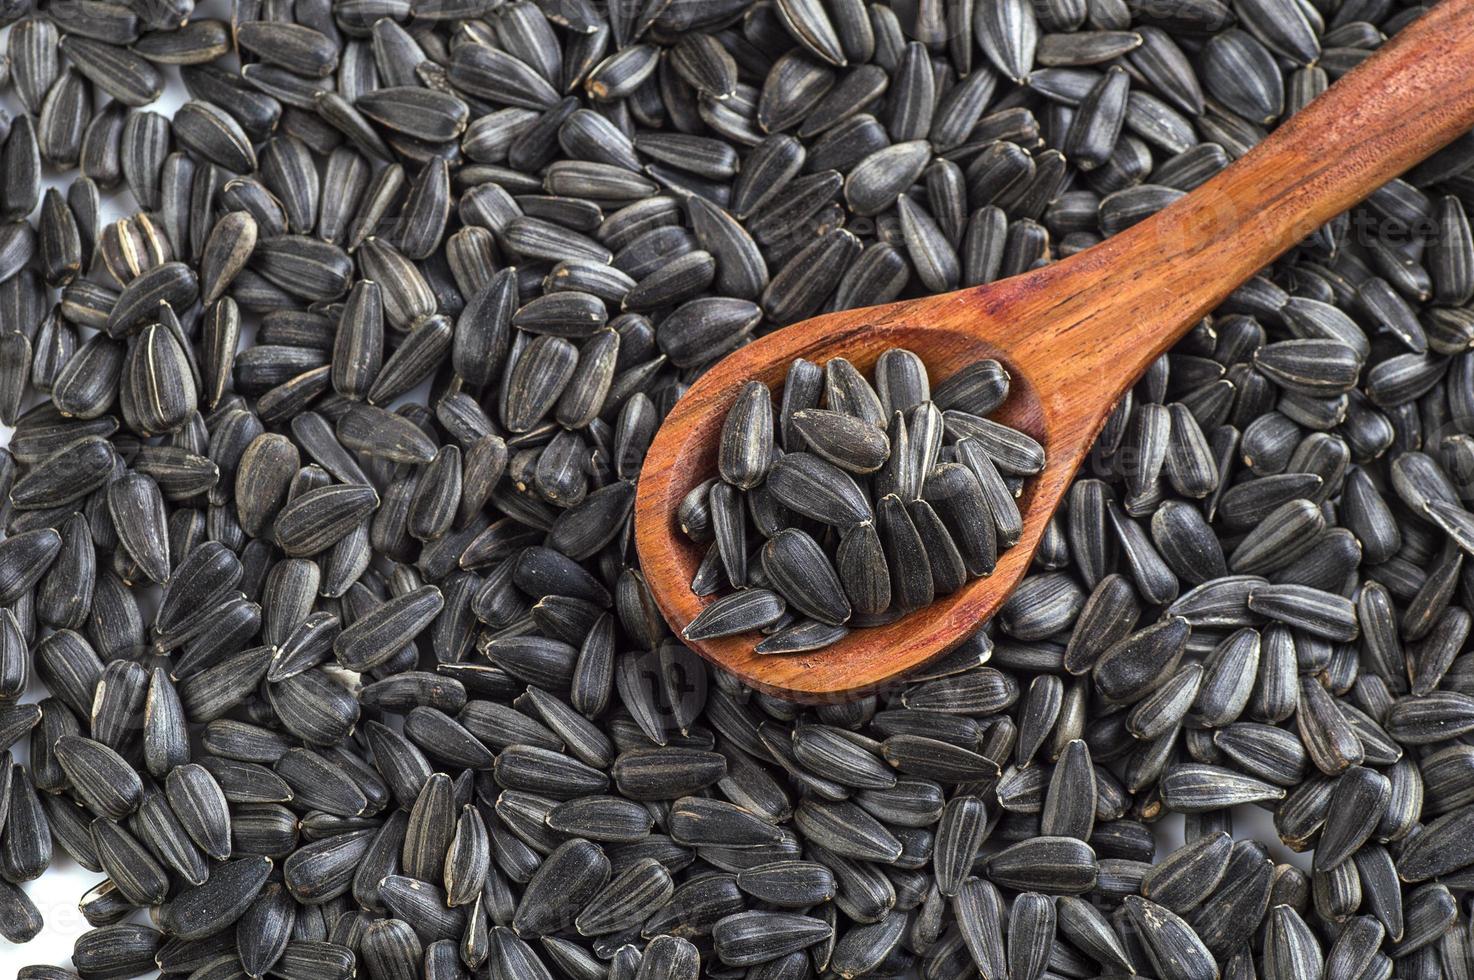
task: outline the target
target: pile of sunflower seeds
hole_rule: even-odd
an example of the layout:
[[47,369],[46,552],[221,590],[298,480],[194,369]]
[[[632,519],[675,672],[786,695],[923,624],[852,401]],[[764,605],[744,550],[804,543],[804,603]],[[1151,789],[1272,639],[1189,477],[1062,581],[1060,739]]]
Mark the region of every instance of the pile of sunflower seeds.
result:
[[[845,637],[851,628],[890,623],[994,570],[1000,549],[1016,544],[1023,528],[1015,497],[1025,477],[1043,470],[1043,448],[1028,435],[986,417],[1007,401],[1010,378],[1000,363],[988,358],[963,368],[932,391],[925,363],[912,352],[893,347],[877,358],[874,386],[846,359],[835,357],[821,366],[799,358],[788,369],[775,426],[772,394],[762,382],[747,382],[725,418],[718,453],[719,476],[694,487],[683,500],[676,516],[685,535],[708,549],[691,585],[696,595],[710,595],[726,583],[738,589],[708,605],[682,632],[689,641],[762,630],[757,653],[788,653],[821,649]],[[749,516],[764,541],[750,560],[747,531]]]
[[[1120,403],[1015,596],[960,648],[890,692],[809,709],[742,688],[670,635],[651,602],[629,540],[633,482],[658,421],[702,368],[754,336],[813,313],[987,281],[1078,251],[1152,213],[1217,172],[1421,12],[1399,0],[853,0],[237,0],[232,24],[191,15],[191,0],[11,0],[4,94],[19,107],[0,151],[0,420],[16,429],[0,464],[6,502],[0,558],[0,738],[0,803],[0,935],[23,942],[41,929],[34,884],[57,856],[105,876],[83,896],[74,968],[23,967],[23,980],[198,977],[652,980],[884,977],[1431,978],[1474,971],[1466,896],[1474,889],[1474,564],[1474,308],[1474,138],[1466,137],[1315,233],[1208,317]],[[1232,838],[1238,806],[1269,809],[1284,847],[1314,854],[1303,872],[1276,842]],[[147,108],[177,69],[193,98],[170,119]],[[1159,855],[1153,824],[1181,813],[1187,845]],[[41,168],[81,171],[64,191],[41,192]],[[103,225],[98,199],[115,193],[133,212]]]

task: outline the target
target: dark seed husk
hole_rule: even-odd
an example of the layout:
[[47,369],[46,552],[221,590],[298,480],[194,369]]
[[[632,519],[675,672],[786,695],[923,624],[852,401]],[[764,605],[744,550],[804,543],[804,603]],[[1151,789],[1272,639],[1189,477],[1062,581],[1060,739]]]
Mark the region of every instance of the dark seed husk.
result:
[[215,860],[222,861],[230,856],[229,817],[225,793],[208,770],[197,764],[187,764],[170,771],[165,783],[166,794],[172,809],[191,838],[202,851]]
[[838,577],[816,542],[802,531],[788,529],[771,538],[763,549],[763,566],[768,578],[778,592],[786,597],[789,606],[817,620],[837,626],[849,618],[850,608]]
[[372,513],[379,503],[378,495],[371,487],[356,485],[334,485],[308,491],[290,501],[277,516],[273,529],[278,543],[287,554],[293,556],[308,556],[318,554],[335,544]]
[[1135,896],[1128,896],[1124,903],[1127,913],[1141,935],[1145,951],[1152,964],[1161,972],[1168,970],[1180,976],[1208,976],[1217,971],[1212,955],[1190,926],[1177,915],[1157,904]]
[[742,489],[751,489],[763,481],[771,463],[773,440],[773,425],[771,397],[765,385],[752,381],[744,387],[733,408],[728,411],[723,429],[719,454],[719,468],[724,480]]
[[1009,846],[990,859],[987,866],[988,876],[995,883],[1008,887],[1059,894],[1074,894],[1088,891],[1095,883],[1098,872],[1098,863],[1092,849],[1085,843],[1072,838],[1056,837],[1039,837]]
[[871,516],[870,507],[851,476],[817,456],[806,453],[789,453],[781,458],[773,468],[768,485],[776,499],[790,509],[822,522],[842,526],[857,524]]
[[61,48],[80,73],[109,95],[128,106],[145,106],[158,98],[164,87],[164,77],[152,63],[128,49],[71,34],[62,41]]
[[439,588],[427,585],[388,602],[356,621],[334,640],[334,652],[344,665],[357,670],[367,669],[395,655],[426,627],[444,605]]
[[63,736],[56,744],[57,759],[66,775],[70,786],[94,812],[101,816],[119,820],[135,810],[141,801],[143,789],[137,774],[114,750],[98,742],[78,736]]
[[703,610],[701,614],[683,629],[683,634],[687,639],[698,640],[733,635],[760,629],[777,621],[784,615],[785,607],[783,599],[772,591],[761,589],[748,589],[716,601]]
[[164,924],[174,936],[187,940],[206,937],[227,928],[244,914],[256,897],[272,868],[272,860],[266,857],[244,857],[216,867],[205,884],[180,894],[172,899],[164,916]]

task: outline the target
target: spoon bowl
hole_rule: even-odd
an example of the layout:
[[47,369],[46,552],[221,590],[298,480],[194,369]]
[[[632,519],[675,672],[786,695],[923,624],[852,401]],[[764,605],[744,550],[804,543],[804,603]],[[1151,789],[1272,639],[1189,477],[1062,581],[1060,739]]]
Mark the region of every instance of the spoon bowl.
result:
[[[757,655],[758,633],[695,641],[689,646],[759,691],[806,702],[840,700],[873,692],[953,648],[997,612],[1027,570],[1044,531],[1114,404],[1156,358],[1249,279],[1325,223],[1474,126],[1474,0],[1443,0],[1227,169],[1163,209],[1087,251],[1002,282],[865,309],[825,314],[775,331],[738,349],[707,370],[674,405],[646,454],[637,491],[634,531],[643,573],[656,603],[677,635],[713,598],[694,595],[689,584],[704,552],[677,527],[677,507],[686,493],[716,472],[716,448],[726,414],[744,382],[759,380],[778,396],[791,361],[846,357],[867,374],[885,349],[903,347],[920,356],[934,384],[982,357],[999,360],[1012,377],[1009,399],[991,416],[1030,435],[1045,447],[1046,469],[1025,481],[1019,502],[1024,530],[1017,544],[1001,553],[994,572],[886,625],[856,629],[831,646],[807,654]],[[1273,326],[1288,295],[1265,279],[1233,305]]]
[[[973,362],[996,358],[1010,374],[1010,397],[988,417],[1030,435],[1046,448],[1046,469],[1025,480],[1019,503],[1025,527],[1018,544],[1001,552],[992,575],[967,581],[960,590],[884,625],[854,630],[835,644],[813,652],[781,655],[755,654],[753,634],[689,642],[692,647],[757,689],[807,701],[850,698],[875,689],[901,672],[914,669],[960,640],[1005,599],[1023,576],[1059,496],[1067,486],[1094,434],[1083,442],[1058,403],[1052,412],[1031,379],[1034,369],[1006,345],[1011,326],[997,319],[987,323],[986,304],[1030,285],[1023,276],[994,287],[819,316],[758,339],[704,373],[674,407],[659,432],[641,475],[637,508],[637,537],[643,568],[660,609],[673,627],[684,628],[711,599],[693,594],[688,586],[706,550],[680,533],[675,514],[682,497],[717,471],[717,446],[726,413],[746,380],[761,380],[779,399],[789,363],[800,357],[817,362],[843,356],[868,377],[879,355],[893,347],[910,350],[923,360],[934,385]],[[953,322],[961,312],[969,319],[966,330]]]

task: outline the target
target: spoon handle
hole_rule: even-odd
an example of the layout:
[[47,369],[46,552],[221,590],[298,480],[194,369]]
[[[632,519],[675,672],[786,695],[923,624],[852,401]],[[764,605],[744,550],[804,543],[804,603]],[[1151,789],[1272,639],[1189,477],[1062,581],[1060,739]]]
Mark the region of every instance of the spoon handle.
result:
[[1019,348],[1056,361],[1065,380],[1086,382],[1112,403],[1142,370],[1239,285],[1325,223],[1474,126],[1474,0],[1442,0],[1222,173],[1160,212],[1094,248],[1028,276],[1030,294],[1049,309],[1032,319],[1050,324],[1020,341]]

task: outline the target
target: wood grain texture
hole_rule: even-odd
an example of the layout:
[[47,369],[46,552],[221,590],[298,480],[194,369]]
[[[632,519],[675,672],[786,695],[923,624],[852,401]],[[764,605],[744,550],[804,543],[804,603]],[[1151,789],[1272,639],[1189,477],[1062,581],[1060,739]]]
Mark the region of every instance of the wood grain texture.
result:
[[639,482],[636,506],[636,542],[644,575],[663,614],[677,634],[711,600],[693,595],[688,585],[704,551],[681,535],[674,514],[683,495],[716,470],[716,443],[726,412],[744,381],[761,380],[778,395],[790,361],[845,356],[867,375],[881,351],[907,347],[924,359],[935,383],[983,356],[998,358],[1014,379],[1010,400],[994,417],[1039,439],[1049,456],[1045,471],[1027,482],[1020,504],[1026,526],[1020,543],[1003,554],[994,573],[887,626],[859,629],[829,648],[804,655],[755,655],[756,634],[691,643],[692,648],[759,690],[804,701],[840,700],[873,691],[948,650],[994,613],[1026,571],[1046,524],[1116,401],[1152,362],[1234,289],[1321,225],[1474,126],[1474,0],[1444,0],[1239,161],[1169,208],[1084,253],[1004,282],[927,298],[821,316],[774,332],[734,352],[698,379],[667,417],[648,452]]

